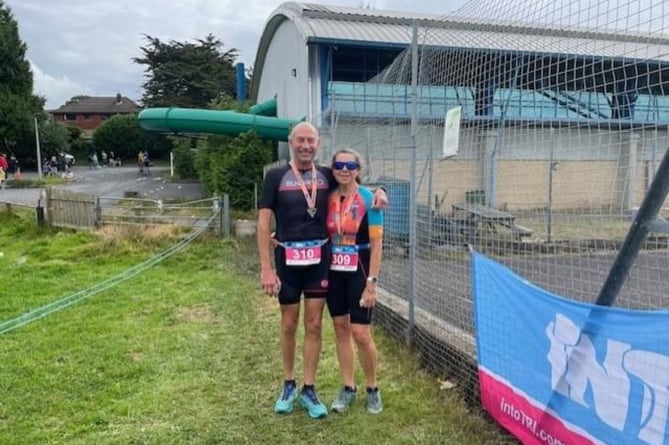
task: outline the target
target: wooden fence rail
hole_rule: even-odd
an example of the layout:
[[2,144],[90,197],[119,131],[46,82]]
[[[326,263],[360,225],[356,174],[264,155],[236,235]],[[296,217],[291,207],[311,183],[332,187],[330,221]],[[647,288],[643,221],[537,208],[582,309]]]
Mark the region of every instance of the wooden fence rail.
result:
[[100,219],[97,195],[89,194],[51,187],[46,190],[46,215],[48,223],[53,227],[68,228],[80,230],[93,230],[98,226]]
[[223,233],[230,232],[224,228],[229,225],[230,216],[228,207],[221,208],[220,198],[211,198],[187,203],[167,204],[160,200],[121,197],[104,197],[62,189],[50,188],[46,190],[46,218],[49,225],[55,227],[82,230],[93,230],[106,224],[117,225],[127,224],[146,225],[166,224],[184,226],[194,226],[210,219],[216,212],[221,211],[221,226],[219,230]]

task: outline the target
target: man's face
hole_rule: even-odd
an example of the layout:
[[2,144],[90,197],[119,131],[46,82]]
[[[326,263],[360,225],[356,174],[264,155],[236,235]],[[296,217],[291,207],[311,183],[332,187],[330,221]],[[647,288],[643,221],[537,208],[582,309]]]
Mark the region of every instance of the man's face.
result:
[[298,163],[311,163],[316,156],[319,144],[319,138],[317,132],[310,126],[303,125],[295,129],[291,138],[289,144],[293,153],[294,160]]

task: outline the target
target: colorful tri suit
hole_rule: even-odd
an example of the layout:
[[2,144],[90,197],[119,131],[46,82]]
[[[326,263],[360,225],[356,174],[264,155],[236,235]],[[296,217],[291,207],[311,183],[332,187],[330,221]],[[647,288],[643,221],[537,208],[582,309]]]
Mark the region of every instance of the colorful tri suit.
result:
[[370,240],[381,240],[383,236],[383,212],[372,207],[373,194],[368,188],[359,187],[348,197],[344,197],[337,191],[330,194],[328,201],[328,210],[326,223],[331,243],[332,254],[330,276],[330,285],[328,291],[327,303],[330,314],[334,317],[349,314],[352,323],[367,324],[371,323],[371,310],[360,307],[359,302],[366,285],[370,262]]
[[383,235],[383,216],[382,211],[372,208],[373,194],[368,188],[358,186],[356,191],[349,197],[344,197],[337,191],[330,194],[328,201],[328,209],[326,223],[330,239],[333,244],[346,246],[355,245],[369,246],[370,239],[381,239]]

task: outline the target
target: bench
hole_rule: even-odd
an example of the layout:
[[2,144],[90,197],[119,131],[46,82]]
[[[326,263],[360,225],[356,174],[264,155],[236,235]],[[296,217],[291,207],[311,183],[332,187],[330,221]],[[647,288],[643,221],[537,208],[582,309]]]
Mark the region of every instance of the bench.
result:
[[517,240],[522,240],[523,237],[527,237],[532,235],[534,231],[533,229],[517,224],[516,225],[515,221],[511,229],[514,236],[515,237],[519,239]]

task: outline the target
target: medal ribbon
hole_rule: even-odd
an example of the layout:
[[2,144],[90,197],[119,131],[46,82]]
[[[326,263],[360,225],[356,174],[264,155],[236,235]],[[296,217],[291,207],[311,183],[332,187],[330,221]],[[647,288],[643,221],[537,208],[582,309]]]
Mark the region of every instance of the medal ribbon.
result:
[[309,194],[305,183],[299,171],[293,162],[291,162],[290,165],[294,175],[302,191],[306,201],[309,210],[315,208],[317,193],[317,181],[316,168],[314,163],[312,163],[311,168],[311,193]]
[[335,200],[335,220],[337,232],[341,239],[343,238],[344,222],[348,220],[350,213],[351,208],[357,194],[358,187],[357,184],[352,193],[342,201],[340,197],[343,197],[340,190],[338,199]]

